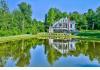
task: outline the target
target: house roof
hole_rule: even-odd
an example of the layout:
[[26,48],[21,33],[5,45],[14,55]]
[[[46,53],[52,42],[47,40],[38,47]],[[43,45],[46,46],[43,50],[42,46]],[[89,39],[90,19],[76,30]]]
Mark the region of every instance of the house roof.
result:
[[[60,22],[63,22],[61,23],[66,22],[68,23],[68,18],[66,17],[67,18],[62,18],[54,23],[53,26],[53,27]],[[70,23],[75,24],[77,23],[74,21],[70,21]]]

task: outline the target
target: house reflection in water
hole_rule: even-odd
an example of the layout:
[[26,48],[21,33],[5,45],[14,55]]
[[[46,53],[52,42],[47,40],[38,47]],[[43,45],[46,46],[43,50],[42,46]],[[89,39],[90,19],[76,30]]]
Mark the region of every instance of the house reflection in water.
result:
[[62,54],[66,54],[70,51],[72,51],[76,50],[75,43],[76,45],[76,40],[72,39],[73,40],[66,40],[68,39],[63,40],[51,39],[49,39],[49,45],[53,45],[51,46]]

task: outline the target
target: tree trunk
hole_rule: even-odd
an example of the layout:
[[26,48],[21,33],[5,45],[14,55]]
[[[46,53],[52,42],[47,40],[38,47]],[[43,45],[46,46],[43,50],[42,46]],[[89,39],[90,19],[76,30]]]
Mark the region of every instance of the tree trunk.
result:
[[94,30],[94,22],[92,25],[92,30]]

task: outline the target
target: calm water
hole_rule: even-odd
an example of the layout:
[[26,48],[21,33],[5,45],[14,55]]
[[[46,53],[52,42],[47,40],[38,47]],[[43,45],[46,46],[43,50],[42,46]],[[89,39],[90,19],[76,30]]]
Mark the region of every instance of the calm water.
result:
[[35,67],[39,66],[40,67],[50,67],[48,66],[56,67],[54,66],[59,67],[95,67],[100,66],[100,43],[98,42],[93,41],[93,42],[86,41],[74,39],[68,40],[62,40],[52,39],[44,40],[32,39],[30,40],[24,40],[12,42],[2,43],[0,45],[0,66],[5,67]]

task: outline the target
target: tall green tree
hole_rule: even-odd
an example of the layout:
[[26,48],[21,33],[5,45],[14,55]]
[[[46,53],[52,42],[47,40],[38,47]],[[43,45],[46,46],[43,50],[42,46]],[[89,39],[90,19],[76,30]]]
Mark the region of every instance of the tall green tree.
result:
[[[18,5],[20,10],[23,15],[22,26],[23,24],[22,29],[23,27],[23,33],[33,33],[31,32],[32,28],[31,30],[32,26],[32,18],[31,20],[32,14],[32,10],[31,5],[28,4],[24,2],[23,2]],[[28,29],[25,29],[26,28]]]
[[88,28],[88,23],[85,15],[83,14],[81,14],[78,24],[79,28],[80,31],[82,29],[87,30]]
[[96,26],[97,24],[96,28],[100,30],[100,5],[96,10],[95,20]]
[[94,29],[95,25],[94,27],[95,21],[94,22],[95,12],[91,9],[89,9],[86,15],[88,23],[89,30],[90,29]]

